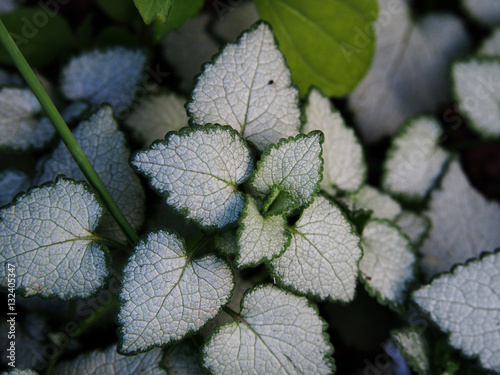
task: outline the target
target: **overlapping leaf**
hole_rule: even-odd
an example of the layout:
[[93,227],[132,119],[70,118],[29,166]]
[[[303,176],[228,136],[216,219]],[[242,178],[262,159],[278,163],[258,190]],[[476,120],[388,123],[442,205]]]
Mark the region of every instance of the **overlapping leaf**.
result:
[[372,217],[380,219],[394,220],[402,211],[400,204],[388,195],[369,185],[365,185],[356,193],[348,196],[347,199],[356,203],[362,208],[372,210],[373,212]]
[[411,211],[403,210],[396,218],[394,222],[401,230],[404,234],[408,236],[416,249],[421,245],[423,240],[430,230],[431,226],[430,219],[426,216],[422,214],[417,214]]
[[332,374],[335,369],[330,356],[333,350],[324,331],[326,325],[318,315],[317,309],[310,305],[306,298],[298,297],[272,286],[267,285],[254,288],[245,294],[243,299],[239,318],[232,323],[226,324],[216,329],[205,346],[204,351],[204,364],[212,373],[233,375],[250,373],[261,374]]
[[345,218],[340,210],[323,197],[317,196],[312,204],[304,210],[300,218],[290,230],[292,235],[291,243],[284,253],[271,263],[277,280],[282,284],[286,285],[303,294],[313,295],[323,299],[350,301],[354,296],[356,280],[358,273],[358,262],[362,255],[359,243],[359,237],[354,234],[352,226]]
[[161,349],[154,349],[146,353],[140,354],[133,356],[123,356],[117,353],[117,349],[116,345],[112,345],[104,351],[96,350],[83,354],[68,362],[63,362],[57,365],[54,370],[54,375],[80,374],[83,375],[119,375],[130,374],[153,375],[167,375],[166,371],[160,367],[160,362],[162,357],[162,353]]
[[143,19],[146,24],[150,24],[153,20],[157,19],[163,22],[167,22],[168,17],[171,11],[174,0],[134,0],[134,3],[138,9]]
[[414,292],[413,296],[416,303],[429,314],[442,330],[450,334],[449,341],[452,346],[462,350],[467,356],[478,356],[481,363],[485,368],[500,373],[500,332],[498,323],[500,319],[500,252],[484,255],[481,259],[471,261],[464,265],[457,266],[451,274],[444,274],[433,280],[431,284],[425,286]]
[[307,120],[302,130],[305,133],[315,130],[319,130],[323,132],[325,139],[325,148],[322,155],[324,160],[323,179],[321,183],[321,188],[327,191],[331,191],[334,188],[352,192],[358,190],[364,182],[366,178],[366,167],[361,146],[353,130],[345,125],[344,121],[339,112],[334,109],[329,100],[320,93],[318,89],[314,89],[309,93],[308,102],[305,108],[305,113]]
[[217,123],[230,125],[261,150],[265,150],[271,144],[276,143],[281,139],[297,134],[300,126],[300,112],[298,106],[298,91],[292,86],[290,72],[286,66],[283,56],[276,46],[273,34],[267,24],[260,23],[251,30],[243,34],[236,44],[228,44],[212,63],[205,65],[203,73],[199,76],[193,91],[192,98],[187,107],[195,124]]
[[238,220],[244,205],[244,195],[237,190],[237,185],[242,183],[249,176],[253,169],[253,161],[249,150],[244,141],[235,131],[228,127],[214,126],[207,126],[181,130],[179,133],[168,133],[166,140],[154,143],[149,149],[135,154],[132,158],[131,164],[148,177],[151,185],[154,189],[163,194],[168,194],[166,201],[189,218],[204,226],[221,228]]
[[6,206],[0,210],[0,261],[4,266],[0,268],[0,279],[3,287],[9,283],[9,264],[14,266],[15,286],[26,296],[39,295],[45,297],[56,297],[63,300],[88,297],[102,288],[108,276],[108,268],[107,249],[95,242],[97,238],[92,233],[96,228],[102,214],[102,207],[85,183],[78,183],[71,180],[60,178],[55,184],[39,186],[16,198],[12,205]]
[[391,337],[407,362],[412,368],[415,371],[420,375],[425,375],[429,373],[430,367],[430,352],[428,344],[422,332],[415,326],[413,326],[391,331]]
[[[128,161],[130,152],[124,135],[118,128],[118,124],[114,118],[112,109],[108,106],[104,106],[86,121],[81,122],[75,130],[73,134],[104,184],[132,226],[137,229],[141,226],[144,219],[144,208],[145,195],[144,190],[138,177],[130,167]],[[85,180],[84,176],[64,144],[61,142],[47,161],[42,161],[39,166],[38,182],[52,181],[59,173],[77,180]],[[124,241],[125,237],[111,215],[105,212],[99,232],[118,240]]]
[[162,231],[147,234],[146,238],[139,242],[123,271],[123,287],[119,297],[123,303],[118,316],[121,339],[119,349],[121,353],[128,354],[147,351],[154,346],[162,346],[181,339],[188,333],[196,331],[217,315],[221,307],[229,301],[234,284],[232,272],[228,264],[212,255],[196,260],[191,260],[191,254],[186,253],[184,241],[177,235]]

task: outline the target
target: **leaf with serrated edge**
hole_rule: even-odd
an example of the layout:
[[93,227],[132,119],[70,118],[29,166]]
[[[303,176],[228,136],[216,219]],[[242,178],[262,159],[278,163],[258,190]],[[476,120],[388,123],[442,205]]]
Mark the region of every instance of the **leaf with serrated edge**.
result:
[[257,374],[332,374],[334,370],[333,361],[330,356],[333,350],[325,332],[326,324],[319,316],[316,308],[309,304],[306,298],[296,296],[269,285],[264,285],[252,289],[245,294],[241,304],[240,319],[228,324],[218,327],[210,337],[204,348],[204,364],[215,374],[226,374],[231,375],[252,373]]
[[188,125],[188,119],[184,105],[186,101],[183,97],[170,92],[152,96],[146,99],[137,106],[131,114],[125,121],[125,125],[131,130],[134,138],[140,140],[141,144],[148,147],[155,140],[164,138],[167,133],[171,131],[176,131]]
[[229,301],[234,284],[232,272],[228,264],[212,255],[194,261],[186,252],[184,241],[177,235],[162,231],[147,234],[146,239],[140,240],[123,271],[122,290],[119,295],[122,305],[118,315],[121,337],[118,351],[124,354],[147,351],[154,346],[162,346],[181,339],[187,334],[198,330],[218,314],[220,308]]
[[105,51],[93,50],[72,59],[63,70],[62,77],[62,91],[69,100],[86,100],[95,105],[109,103],[117,113],[126,110],[133,101],[136,89],[142,76],[142,71],[146,64],[146,56],[142,51],[130,50],[120,47],[116,47]]
[[448,71],[450,62],[457,57],[463,56],[468,52],[469,40],[465,27],[460,19],[450,14],[437,13],[419,17],[416,22],[405,0],[379,0],[379,17],[374,26],[376,37],[376,50],[370,69],[361,82],[349,96],[348,103],[353,112],[362,137],[367,142],[375,142],[386,136],[394,134],[407,119],[424,112],[434,112],[449,101],[449,76]]
[[403,210],[396,218],[394,222],[401,230],[403,233],[409,237],[415,247],[419,247],[431,228],[431,222],[427,216],[409,211]]
[[167,375],[197,375],[206,374],[206,370],[202,367],[201,358],[201,354],[199,349],[193,342],[185,341],[181,342],[181,343],[169,346],[165,351],[162,361],[162,365],[167,371]]
[[422,309],[426,311],[442,330],[450,334],[449,341],[452,346],[463,351],[467,356],[478,356],[482,366],[500,373],[500,332],[499,328],[500,316],[500,252],[498,251],[493,254],[484,255],[481,259],[470,261],[466,264],[455,267],[450,274],[444,274],[433,280],[431,284],[424,286],[413,293],[414,300]]
[[32,148],[41,148],[51,140],[55,134],[55,130],[51,123],[45,118],[39,119],[38,116],[41,111],[41,107],[38,101],[30,89],[25,89],[5,87],[0,89],[0,148],[4,148],[17,150],[26,151]]
[[423,271],[429,276],[448,270],[455,264],[464,262],[470,258],[476,257],[483,251],[500,247],[500,234],[498,230],[500,223],[500,205],[495,202],[488,202],[470,185],[458,162],[453,160],[443,179],[440,189],[433,191],[428,210],[424,212],[432,221],[432,227],[428,237],[424,242],[420,250],[423,256],[421,264]]
[[245,181],[253,169],[253,162],[250,151],[241,137],[230,127],[214,126],[187,128],[177,133],[169,133],[164,141],[155,142],[150,148],[135,154],[130,162],[140,172],[148,177],[150,185],[159,193],[168,194],[166,202],[185,214],[189,218],[204,226],[221,228],[238,220],[244,205],[244,195],[236,189],[237,185]]
[[405,301],[407,289],[410,283],[414,281],[416,269],[416,257],[409,239],[401,233],[399,229],[393,224],[387,221],[375,220],[370,220],[364,229],[361,238],[361,243],[364,255],[359,263],[360,276],[367,289],[370,294],[375,295],[380,303],[388,305],[398,310]]
[[153,375],[167,375],[166,371],[160,367],[160,362],[162,357],[162,353],[161,349],[154,349],[148,352],[134,356],[123,356],[117,353],[117,348],[115,344],[102,351],[96,350],[80,355],[71,361],[59,363],[54,370],[54,375],[80,374],[81,375],[121,375],[130,374]]
[[368,209],[373,211],[372,217],[382,219],[394,220],[402,211],[400,204],[388,195],[381,192],[377,189],[368,185],[364,185],[357,193],[348,196],[347,199],[355,202],[362,208]]
[[393,140],[384,165],[384,173],[382,177],[382,183],[383,189],[393,195],[417,201],[425,199],[430,191],[434,186],[442,173],[449,155],[438,144],[439,138],[443,133],[436,120],[429,117],[420,117],[407,123]]
[[[145,192],[138,177],[130,167],[128,161],[130,153],[125,136],[119,129],[118,124],[114,118],[111,107],[105,105],[87,120],[81,122],[73,132],[75,138],[89,159],[97,173],[133,228],[138,229],[143,223],[145,212]],[[42,161],[40,167],[41,173],[38,178],[38,183],[52,180],[59,174],[63,174],[76,180],[85,180],[84,176],[65,145],[61,142],[47,161]],[[106,211],[98,232],[124,243],[126,238],[111,215]]]
[[325,139],[325,147],[323,153],[324,164],[323,179],[321,183],[321,187],[327,190],[333,187],[346,191],[355,191],[359,189],[366,179],[366,167],[361,146],[353,130],[345,125],[343,118],[340,114],[331,104],[328,98],[324,97],[318,89],[313,89],[309,94],[307,103],[305,108],[306,122],[302,130],[305,133],[315,130],[319,130],[323,132]]
[[298,105],[298,90],[292,86],[290,71],[287,67],[283,56],[277,47],[272,32],[267,24],[260,23],[252,29],[242,35],[236,44],[228,44],[212,63],[205,65],[203,72],[198,78],[192,96],[192,100],[188,103],[187,108],[195,124],[217,123],[230,125],[262,151],[272,143],[276,143],[281,139],[297,134],[300,124],[300,113]]
[[62,300],[69,300],[88,297],[94,294],[102,287],[108,277],[108,256],[106,247],[94,242],[96,238],[92,233],[98,225],[102,212],[102,207],[85,183],[59,178],[55,184],[49,184],[36,187],[21,195],[17,196],[14,202],[0,210],[0,261],[4,266],[0,268],[0,278],[2,286],[8,286],[8,263],[15,266],[15,284],[24,296],[56,297]]
[[149,24],[156,19],[162,22],[167,22],[169,15],[171,11],[174,0],[134,0],[134,3],[139,11],[145,23]]
[[323,161],[321,157],[322,151],[322,145],[324,138],[322,133],[318,131],[313,131],[306,135],[299,135],[294,138],[283,139],[276,145],[272,145],[262,156],[250,181],[253,188],[258,192],[264,194],[270,194],[274,187],[289,193],[300,206],[307,206],[313,199],[314,195],[318,192],[323,170]]
[[349,301],[354,297],[358,267],[358,262],[362,255],[359,242],[359,237],[355,234],[352,226],[337,207],[321,196],[317,196],[312,204],[304,210],[296,224],[290,229],[292,236],[291,243],[284,253],[271,263],[277,280],[284,285],[289,286],[300,293],[313,295],[323,299],[328,298],[332,300]]
[[238,239],[238,255],[235,260],[237,267],[243,267],[254,266],[264,261],[269,261],[282,253],[287,245],[289,237],[287,227],[287,223],[284,217],[280,215],[265,217],[261,215],[254,199],[248,196],[239,222]]
[[11,202],[15,195],[25,190],[30,187],[31,181],[29,177],[24,172],[17,170],[12,169],[8,169],[0,172],[0,206],[4,205]]
[[458,103],[459,110],[463,112],[469,120],[468,123],[474,131],[486,138],[493,137],[497,138],[500,137],[500,58],[478,58],[470,60],[457,62],[452,66],[452,75],[454,86],[454,93]]
[[490,26],[496,25],[500,24],[500,3],[496,0],[462,0],[462,4],[467,11],[474,19],[485,25]]
[[412,369],[420,375],[425,375],[429,373],[430,367],[430,358],[429,347],[427,342],[421,331],[418,327],[412,326],[401,329],[392,331],[391,330],[390,335],[396,346]]

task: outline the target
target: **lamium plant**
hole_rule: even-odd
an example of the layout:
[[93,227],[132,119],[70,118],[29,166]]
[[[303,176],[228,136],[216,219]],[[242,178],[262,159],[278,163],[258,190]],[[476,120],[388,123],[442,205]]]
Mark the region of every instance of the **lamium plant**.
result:
[[[5,363],[9,374],[331,374],[355,367],[360,375],[374,371],[367,358],[354,366],[344,365],[331,342],[342,342],[341,332],[330,328],[330,310],[350,308],[360,295],[395,320],[383,339],[387,365],[377,365],[377,373],[422,374],[500,373],[500,261],[498,229],[500,206],[486,199],[472,187],[462,169],[456,152],[441,145],[442,125],[430,114],[414,116],[437,105],[429,98],[419,102],[400,93],[402,83],[415,79],[407,72],[412,51],[422,43],[450,46],[446,35],[425,41],[438,23],[460,31],[460,38],[430,75],[453,81],[457,102],[482,140],[498,137],[500,114],[490,102],[497,100],[498,86],[479,108],[470,106],[473,78],[500,76],[498,57],[474,57],[446,65],[468,47],[461,21],[450,15],[410,20],[408,5],[400,0],[390,28],[415,23],[406,56],[399,40],[388,43],[382,17],[396,9],[385,0],[380,0],[378,25],[375,1],[356,7],[340,0],[305,5],[293,0],[257,2],[256,7],[262,18],[205,63],[196,77],[188,99],[171,92],[148,93],[133,109],[122,112],[133,102],[151,58],[147,49],[118,46],[88,50],[70,59],[62,69],[60,87],[54,97],[62,111],[57,110],[10,37],[0,17],[0,38],[31,88],[24,87],[15,74],[6,72],[0,92],[0,146],[10,152],[46,152],[33,166],[32,175],[12,168],[0,171],[0,283],[8,293],[8,308],[15,318],[14,360]],[[322,33],[318,44],[340,37],[334,55],[356,59],[355,73],[345,82],[332,83],[336,73],[325,70],[304,45],[293,46],[297,32],[286,33],[286,24],[295,17]],[[154,22],[155,39],[169,33],[160,22],[185,20],[197,15],[176,1],[133,0],[146,23]],[[367,45],[354,47],[352,38],[330,26],[322,26],[320,12],[332,13],[332,7],[352,16],[351,28],[370,20]],[[369,176],[370,165],[364,162],[369,142],[388,134],[393,135],[381,169],[379,188]],[[97,326],[105,324],[116,327],[116,336],[89,349],[80,338],[99,335]],[[383,49],[402,56],[396,76],[380,73]],[[67,311],[66,323],[55,329],[37,307]],[[105,294],[110,298],[86,318],[77,318],[78,305],[97,300]],[[49,345],[58,349],[42,365],[31,358]],[[431,53],[415,63],[420,75],[438,57]],[[329,98],[354,91],[340,111]],[[345,106],[352,108],[358,131],[344,122]],[[353,82],[361,80],[375,46],[374,63],[355,91]],[[419,95],[435,88],[426,80],[418,89]],[[438,105],[448,98],[442,87],[435,95]],[[374,99],[378,77],[384,98]],[[371,118],[376,106],[381,112]]]

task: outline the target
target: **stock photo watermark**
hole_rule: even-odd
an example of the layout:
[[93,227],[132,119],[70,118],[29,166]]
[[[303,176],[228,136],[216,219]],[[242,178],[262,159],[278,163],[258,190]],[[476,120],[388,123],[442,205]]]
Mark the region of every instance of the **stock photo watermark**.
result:
[[16,363],[16,316],[17,318],[16,305],[15,293],[16,285],[16,267],[12,264],[8,263],[7,265],[7,316],[8,330],[7,334],[8,344],[7,352],[8,366],[15,367]]

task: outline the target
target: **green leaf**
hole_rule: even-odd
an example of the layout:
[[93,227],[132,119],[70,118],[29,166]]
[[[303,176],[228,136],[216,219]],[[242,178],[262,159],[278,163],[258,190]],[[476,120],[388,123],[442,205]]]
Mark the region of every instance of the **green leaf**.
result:
[[306,298],[296,296],[269,285],[254,288],[247,292],[242,301],[240,315],[234,317],[234,322],[217,327],[204,347],[204,365],[215,374],[331,374],[335,371],[331,355],[333,349],[325,332],[326,325],[319,315],[316,307],[311,305]]
[[192,117],[193,123],[200,125],[215,123],[230,125],[246,139],[252,142],[262,151],[267,149],[270,144],[276,143],[282,138],[297,135],[300,124],[300,113],[298,105],[298,92],[292,85],[290,73],[285,63],[284,57],[277,47],[270,27],[265,23],[258,23],[250,31],[244,32],[236,44],[229,43],[219,55],[214,56],[213,62],[204,66],[203,72],[197,79],[192,95],[192,99],[187,106],[188,112]]
[[322,299],[349,301],[353,300],[358,272],[358,262],[362,255],[358,237],[354,232],[352,225],[348,222],[340,210],[323,197],[317,196],[309,207],[305,209],[297,222],[290,230],[292,236],[291,243],[281,256],[272,261],[273,273],[280,284],[289,286],[294,290],[302,294],[312,295]]
[[[156,19],[162,22],[166,22],[169,17],[174,1],[175,0],[134,0],[134,3],[139,11],[143,19],[146,24],[150,24],[154,19]],[[186,1],[184,0],[176,0],[179,1]]]
[[[117,122],[114,117],[111,107],[105,105],[87,120],[82,122],[74,129],[73,134],[85,154],[89,159],[93,167],[133,228],[137,229],[143,224],[145,213],[145,193],[140,180],[128,164],[130,152],[125,135],[119,130]],[[59,145],[48,159],[43,159],[37,167],[39,171],[37,182],[39,183],[53,180],[57,175],[62,174],[77,180],[86,180],[77,164],[72,157],[64,143],[60,142]],[[123,233],[112,216],[107,211],[104,215],[98,232],[122,242],[126,240]]]
[[312,89],[308,95],[305,110],[306,121],[302,130],[303,134],[315,130],[319,130],[323,132],[325,138],[323,154],[324,164],[323,179],[321,183],[321,188],[328,192],[335,192],[335,188],[345,191],[354,192],[358,190],[366,180],[366,167],[362,148],[352,128],[347,127],[341,115],[332,105],[327,97],[323,96],[321,92],[316,89]]
[[263,205],[263,211],[266,216],[281,215],[291,211],[292,210],[299,207],[298,203],[288,191],[282,190],[276,184],[271,190],[271,191]]
[[314,197],[319,190],[319,184],[322,178],[323,165],[322,152],[322,145],[324,138],[322,133],[318,131],[313,131],[306,135],[299,135],[294,138],[283,139],[276,145],[272,145],[262,156],[250,180],[252,187],[259,193],[267,195],[271,195],[276,194],[276,189],[283,191],[288,192],[294,200],[298,203],[300,207],[306,206],[311,203]]
[[134,155],[131,160],[131,164],[140,172],[147,176],[152,187],[161,194],[167,195],[166,202],[183,213],[186,217],[195,221],[204,227],[222,228],[237,221],[241,214],[244,203],[244,196],[236,187],[245,181],[253,170],[254,163],[249,149],[239,134],[228,126],[211,125],[202,127],[186,128],[178,132],[169,133],[164,141],[155,142],[151,147]]
[[[61,56],[71,48],[74,41],[73,33],[69,24],[61,15],[55,13],[47,8],[41,7],[36,7],[30,8],[24,7],[20,7],[9,13],[0,14],[0,18],[3,22],[22,53],[32,67],[40,67],[46,65],[56,58]],[[7,52],[1,44],[0,47],[0,63],[8,64],[12,65],[13,63]]]
[[205,0],[181,0],[173,1],[173,3],[169,17],[166,23],[158,21],[154,22],[154,39],[155,43],[161,41],[168,33],[181,27],[187,20],[196,16],[203,6]]
[[263,217],[260,213],[255,200],[248,195],[239,221],[238,238],[238,255],[235,261],[237,267],[242,267],[255,266],[262,262],[271,260],[282,253],[288,245],[290,238],[285,218],[279,215],[267,217]]
[[120,337],[119,352],[126,354],[144,352],[155,346],[163,346],[175,341],[179,341],[187,334],[198,330],[218,314],[220,308],[229,301],[234,287],[233,275],[231,269],[227,263],[212,255],[200,259],[192,260],[192,254],[187,254],[183,239],[177,235],[162,231],[149,233],[144,239],[139,241],[123,272],[122,289],[120,293],[122,304],[118,316],[120,328]]
[[261,18],[271,24],[292,72],[294,82],[299,86],[302,97],[306,94],[310,86],[316,86],[328,96],[335,96],[340,97],[352,91],[367,71],[374,51],[374,33],[371,26],[376,19],[378,7],[376,0],[313,0],[309,1],[293,0],[255,0]]
[[17,196],[13,203],[0,209],[0,261],[4,266],[0,268],[1,285],[5,287],[9,284],[9,264],[14,265],[15,287],[25,296],[32,296],[36,295],[64,300],[89,297],[102,288],[109,275],[108,267],[109,257],[107,249],[97,242],[99,238],[93,234],[104,210],[86,183],[60,178],[55,183],[38,186],[21,195]]
[[81,375],[114,375],[137,374],[160,375],[167,375],[167,372],[161,367],[162,351],[159,349],[152,350],[147,353],[139,354],[135,356],[125,356],[118,354],[116,345],[112,345],[103,351],[96,350],[80,355],[71,361],[63,362],[57,365],[54,370],[54,375],[80,374]]
[[131,23],[137,15],[137,11],[132,1],[133,0],[96,0],[95,3],[110,17],[114,20],[123,23]]
[[415,326],[412,326],[396,330],[390,332],[391,337],[397,347],[412,369],[420,375],[425,375],[429,374],[430,368],[430,350],[426,339],[419,328]]
[[449,334],[449,343],[454,347],[462,350],[466,356],[478,356],[483,367],[500,373],[500,333],[499,329],[500,315],[500,251],[493,253],[485,254],[482,258],[472,260],[464,265],[456,266],[451,273],[441,275],[433,280],[431,284],[424,286],[413,293],[414,300],[432,319],[441,329]]

